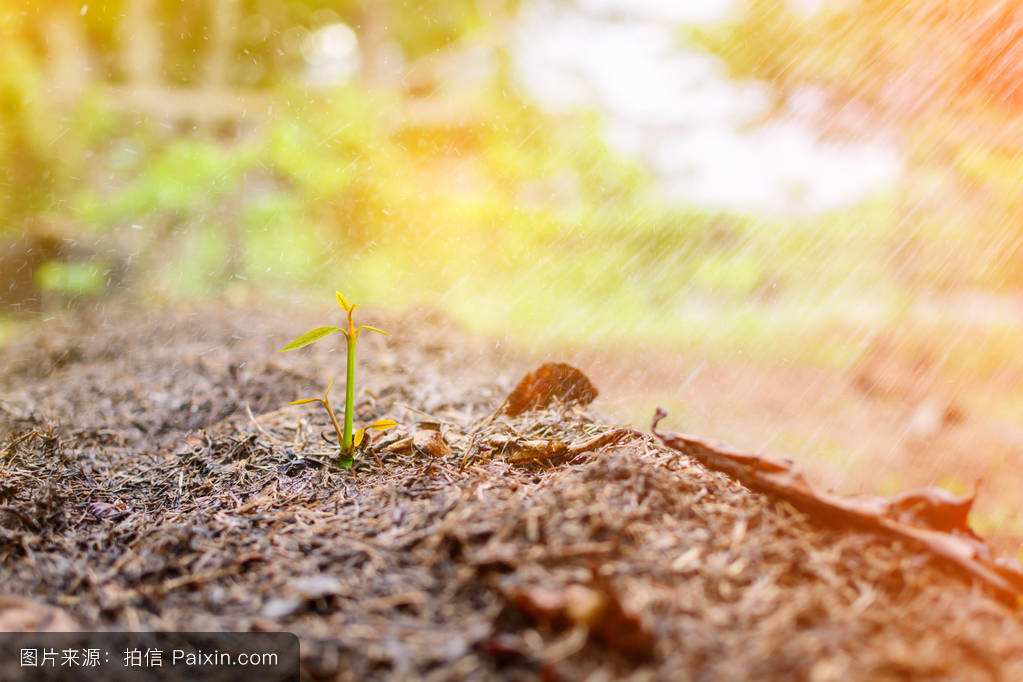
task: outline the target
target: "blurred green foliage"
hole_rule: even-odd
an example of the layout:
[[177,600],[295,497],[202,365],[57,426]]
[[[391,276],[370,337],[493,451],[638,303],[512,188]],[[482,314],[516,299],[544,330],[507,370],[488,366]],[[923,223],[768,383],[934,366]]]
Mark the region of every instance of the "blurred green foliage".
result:
[[0,161],[4,169],[0,181],[0,230],[13,228],[17,222],[36,212],[46,209],[60,181],[72,168],[62,162],[49,143],[56,128],[54,117],[43,100],[40,72],[27,45],[20,38],[18,31],[20,23],[14,15],[0,14],[0,70]]
[[[897,191],[833,213],[802,218],[775,218],[666,205],[644,171],[607,148],[598,117],[584,112],[555,116],[541,111],[516,89],[500,49],[489,78],[455,85],[458,107],[439,119],[410,115],[424,93],[352,83],[313,90],[301,81],[301,38],[317,27],[341,20],[365,31],[367,4],[356,2],[240,2],[231,87],[248,87],[263,94],[270,114],[233,132],[124,113],[103,86],[124,82],[120,53],[126,3],[53,4],[48,11],[78,16],[102,78],[69,108],[59,108],[47,96],[42,24],[48,15],[35,3],[0,0],[19,11],[0,12],[4,29],[0,76],[0,161],[4,170],[0,226],[16,234],[41,221],[60,225],[59,236],[93,249],[82,264],[41,263],[33,281],[44,290],[78,295],[110,288],[149,298],[207,295],[238,287],[314,290],[321,285],[344,286],[356,297],[445,307],[475,330],[513,334],[538,343],[615,344],[638,337],[664,345],[697,344],[712,353],[758,352],[780,356],[796,352],[780,340],[800,335],[804,360],[846,365],[858,355],[863,327],[897,318],[923,285],[952,288],[966,281],[1001,281],[1004,270],[969,242],[969,209],[958,205],[954,221]],[[858,83],[853,55],[871,42],[865,34],[840,47],[821,36],[851,28],[834,15],[802,24],[779,3],[751,2],[749,13],[728,25],[687,37],[726,59],[735,76],[770,79],[783,97],[806,83]],[[453,47],[499,24],[473,0],[431,3],[427,12],[403,12],[400,1],[372,5],[395,18],[390,33],[409,61]],[[199,81],[210,3],[154,0],[167,46],[164,77],[175,85]],[[1009,197],[1018,158],[989,147],[961,146],[952,165],[962,177],[1001,182],[998,197]],[[849,300],[869,303],[865,311],[849,310]]]
[[734,79],[756,79],[769,85],[779,111],[799,92],[813,91],[823,106],[808,119],[826,134],[848,137],[870,137],[880,131],[896,133],[910,167],[892,209],[913,246],[913,261],[903,270],[914,287],[946,289],[959,287],[1016,288],[1023,284],[1023,204],[1016,186],[1023,171],[1023,69],[1017,56],[1023,33],[1023,4],[1017,0],[966,0],[952,4],[941,0],[897,0],[889,2],[822,3],[815,10],[797,9],[791,4],[774,0],[746,0],[737,16],[713,27],[685,27],[681,39],[720,58]]
[[[137,125],[97,103],[72,119],[91,144],[83,158],[59,161],[87,165],[89,174],[59,189],[61,213],[85,239],[114,245],[102,258],[128,259],[132,292],[158,298],[211,294],[240,285],[294,290],[338,282],[358,297],[446,307],[473,330],[510,334],[539,343],[618,343],[638,335],[665,343],[696,342],[723,354],[782,336],[795,326],[829,326],[834,314],[823,304],[839,285],[891,294],[878,257],[892,234],[884,202],[809,220],[780,220],[664,205],[644,171],[607,149],[598,118],[585,113],[556,117],[543,113],[516,92],[501,71],[476,94],[464,115],[453,123],[419,124],[395,116],[407,102],[400,94],[368,90],[355,84],[317,93],[293,84],[275,90],[272,116],[252,134],[226,141],[204,134],[168,135],[157,125]],[[53,290],[81,293],[87,279],[53,268],[40,281]],[[850,352],[822,346],[820,361],[847,360]],[[850,230],[862,233],[853,248],[847,243]]]
[[104,271],[101,264],[92,262],[78,263],[64,263],[56,261],[48,261],[38,268],[35,273],[36,282],[41,290],[49,292],[56,292],[72,296],[90,293],[102,288],[104,284]]

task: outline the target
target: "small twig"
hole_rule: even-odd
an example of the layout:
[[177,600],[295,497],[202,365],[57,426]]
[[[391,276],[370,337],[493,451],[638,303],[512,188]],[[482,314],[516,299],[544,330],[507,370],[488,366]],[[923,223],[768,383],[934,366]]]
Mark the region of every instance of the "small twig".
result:
[[248,418],[258,431],[271,440],[280,440],[280,439],[270,435],[259,423],[252,412],[248,402],[245,403],[245,408]]
[[628,436],[642,437],[642,433],[630,428],[618,428],[579,442],[569,445],[558,439],[526,439],[516,436],[494,436],[486,440],[487,444],[505,453],[508,461],[514,464],[533,464],[546,463],[551,464],[571,459],[586,452],[592,451],[615,443]]
[[625,437],[630,436],[643,437],[643,434],[634,429],[628,428],[618,428],[579,443],[568,446],[568,454],[574,456],[601,447],[615,443]]
[[40,435],[38,431],[34,429],[12,440],[5,444],[3,454],[6,456],[12,453],[15,448],[25,441],[29,439]]
[[429,418],[432,421],[450,426],[458,426],[455,422],[448,421],[431,414],[423,410],[411,406],[406,403],[396,403],[397,406]]
[[238,573],[240,568],[237,564],[229,567],[214,570],[199,574],[186,575],[167,580],[152,588],[141,588],[136,591],[138,593],[153,592],[161,596],[182,587],[209,582]]

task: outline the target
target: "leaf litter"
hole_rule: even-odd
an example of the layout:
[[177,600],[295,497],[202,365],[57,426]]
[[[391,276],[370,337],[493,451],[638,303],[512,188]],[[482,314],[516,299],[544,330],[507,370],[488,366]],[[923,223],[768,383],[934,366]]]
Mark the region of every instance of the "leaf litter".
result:
[[811,514],[815,520],[851,528],[865,528],[917,545],[975,578],[1013,608],[1023,603],[1023,568],[1017,562],[994,556],[991,550],[969,527],[967,518],[975,498],[958,498],[943,490],[935,488],[910,491],[891,498],[853,498],[815,489],[791,462],[758,455],[742,453],[723,445],[713,445],[702,439],[680,434],[659,434],[656,426],[667,414],[659,409],[651,428],[655,436],[668,447],[690,455],[709,468],[723,472],[750,489],[778,497]]
[[[327,417],[281,409],[288,401],[321,385],[322,368],[338,361],[326,347],[282,359],[271,353],[305,313],[268,314],[243,306],[186,308],[157,315],[129,309],[68,317],[6,352],[0,376],[0,586],[0,617],[86,629],[289,630],[300,635],[305,676],[332,679],[577,679],[636,675],[662,679],[1023,679],[1023,635],[1018,614],[998,600],[992,584],[907,537],[832,522],[801,510],[776,491],[763,494],[703,460],[688,442],[680,452],[641,434],[608,423],[578,399],[529,400],[530,408],[514,416],[502,409],[513,379],[528,367],[471,339],[453,336],[447,323],[427,314],[391,324],[410,331],[367,347],[364,390],[356,411],[360,421],[390,414],[405,425],[376,437],[350,473],[333,466]],[[924,495],[885,503],[901,524],[960,539],[971,538],[941,499]]]

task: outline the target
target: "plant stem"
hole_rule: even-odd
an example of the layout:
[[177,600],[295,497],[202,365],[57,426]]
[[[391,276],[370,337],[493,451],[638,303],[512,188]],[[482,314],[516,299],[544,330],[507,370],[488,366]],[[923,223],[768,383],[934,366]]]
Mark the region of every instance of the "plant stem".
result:
[[342,428],[338,421],[335,413],[330,403],[329,398],[324,398],[323,404],[330,418],[336,434],[339,439],[339,443],[342,433]]
[[351,457],[353,450],[353,429],[355,382],[355,355],[357,339],[354,334],[348,334],[347,338],[346,387],[346,397],[344,417],[344,427],[342,444],[345,456]]

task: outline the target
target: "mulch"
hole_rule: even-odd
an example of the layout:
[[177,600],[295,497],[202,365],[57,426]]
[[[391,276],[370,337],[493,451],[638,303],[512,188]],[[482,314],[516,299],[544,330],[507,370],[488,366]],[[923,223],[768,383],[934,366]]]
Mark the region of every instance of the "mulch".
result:
[[313,406],[283,407],[292,399],[320,393],[330,373],[343,376],[344,354],[335,343],[284,355],[273,352],[282,342],[323,319],[307,311],[271,312],[226,305],[152,310],[121,308],[81,312],[40,323],[30,336],[5,349],[0,377],[0,629],[60,628],[292,631],[301,638],[304,675],[310,679],[597,679],[790,680],[1023,679],[1023,628],[1018,613],[923,550],[877,534],[822,525],[777,497],[757,493],[642,434],[621,429],[581,405],[529,403],[513,417],[501,409],[511,388],[531,368],[490,343],[462,336],[445,320],[427,314],[380,322],[393,336],[360,343],[358,422],[391,416],[402,424],[367,446],[350,472],[334,466],[329,420]]

